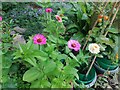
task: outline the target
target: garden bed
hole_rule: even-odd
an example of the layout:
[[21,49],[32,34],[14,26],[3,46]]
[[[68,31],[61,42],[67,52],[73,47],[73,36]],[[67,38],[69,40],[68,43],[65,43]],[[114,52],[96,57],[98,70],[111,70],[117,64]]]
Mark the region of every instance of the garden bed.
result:
[[119,54],[120,47],[119,45],[120,29],[118,24],[120,19],[119,14],[120,16],[119,6],[120,8],[120,2],[48,2],[44,3],[38,2],[2,2],[2,12],[0,18],[2,37],[0,40],[2,48],[2,52],[0,53],[2,56],[2,75],[0,83],[1,83],[3,89],[6,88],[15,88],[19,89],[34,88],[70,88],[74,89],[83,88],[89,88],[96,89],[100,88],[104,89],[109,88],[115,89],[118,88],[120,82],[119,75],[120,52]]

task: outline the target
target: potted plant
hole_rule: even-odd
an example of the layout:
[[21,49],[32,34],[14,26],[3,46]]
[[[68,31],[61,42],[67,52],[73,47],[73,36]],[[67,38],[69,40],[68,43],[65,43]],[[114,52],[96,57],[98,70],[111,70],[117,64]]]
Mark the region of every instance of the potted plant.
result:
[[[94,28],[92,34],[91,38],[89,39],[91,43],[91,40],[97,42],[101,48],[101,52],[99,54],[95,64],[94,64],[97,69],[100,70],[101,73],[103,73],[107,71],[110,71],[112,73],[118,72],[118,60],[119,62],[118,55],[118,49],[119,49],[118,45],[119,47],[118,42],[118,33],[117,29],[109,27],[105,29],[104,29],[102,25],[101,28],[97,27]],[[105,32],[109,32],[107,35],[102,33],[107,33]],[[105,21],[104,23],[109,23]],[[100,34],[98,33],[101,32]]]
[[[100,54],[100,55],[99,59],[98,57],[95,64],[95,68],[96,66],[98,70],[100,70],[101,73],[103,73],[107,71],[111,72],[109,73],[114,73],[118,72],[118,67],[119,69],[118,63],[119,59],[118,55],[118,51],[119,47],[118,40],[119,36],[118,38],[118,30],[112,27],[111,28],[112,23],[111,21],[107,21],[106,22],[106,18],[104,18],[105,20],[103,22],[105,23],[101,26],[99,26],[103,29],[101,29],[97,27],[93,30],[96,30],[92,33],[94,33],[92,37],[92,39],[93,37],[95,41],[100,44],[102,51]],[[100,35],[96,34],[100,31],[101,31],[101,34]],[[105,29],[103,26],[104,24],[106,27]],[[114,20],[114,19],[115,18],[111,19]],[[110,22],[110,24],[107,23]]]
[[[79,71],[78,72],[79,78],[80,79],[75,81],[79,84],[82,83],[86,86],[85,87],[89,88],[93,86],[95,84],[97,77],[96,71],[95,70],[93,66],[94,63],[99,52],[100,52],[100,48],[98,44],[94,43],[90,43],[92,44],[89,44],[88,48],[91,53],[94,54],[95,54],[95,55],[90,65],[90,62],[86,64],[88,64],[89,65],[82,64],[88,67],[86,67],[82,66],[85,68],[79,67],[78,68]],[[85,56],[82,54],[85,59],[86,55]],[[79,58],[82,59],[84,58]]]

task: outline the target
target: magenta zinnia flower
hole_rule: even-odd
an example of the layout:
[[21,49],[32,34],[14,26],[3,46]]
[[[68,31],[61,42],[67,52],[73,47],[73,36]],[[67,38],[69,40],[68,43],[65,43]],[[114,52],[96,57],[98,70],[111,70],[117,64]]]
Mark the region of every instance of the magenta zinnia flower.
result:
[[58,22],[62,22],[62,18],[58,15],[55,15],[55,16],[58,21]]
[[40,34],[36,34],[33,38],[34,44],[40,44],[41,45],[46,44],[46,37],[44,35]]
[[0,21],[2,21],[2,16],[0,16]]
[[46,10],[44,10],[48,13],[51,13],[52,11],[52,9],[50,8],[46,8]]
[[79,42],[75,40],[69,40],[68,42],[68,46],[69,48],[74,50],[77,51],[79,50],[81,46]]

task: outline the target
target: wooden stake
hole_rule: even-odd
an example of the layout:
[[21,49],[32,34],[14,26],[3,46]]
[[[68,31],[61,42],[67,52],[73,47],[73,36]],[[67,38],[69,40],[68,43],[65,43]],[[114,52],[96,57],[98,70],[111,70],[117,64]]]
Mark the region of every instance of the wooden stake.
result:
[[94,63],[96,59],[96,56],[95,56],[88,70],[86,74],[86,78],[87,77]]

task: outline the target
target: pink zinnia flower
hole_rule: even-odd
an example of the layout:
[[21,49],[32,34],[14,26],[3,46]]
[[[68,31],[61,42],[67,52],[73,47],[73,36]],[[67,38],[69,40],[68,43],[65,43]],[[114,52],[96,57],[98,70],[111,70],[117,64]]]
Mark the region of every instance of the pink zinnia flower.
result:
[[51,13],[52,11],[52,9],[50,8],[46,8],[46,10],[44,10],[48,13]]
[[74,50],[77,51],[79,50],[81,46],[79,42],[75,40],[69,40],[68,42],[68,46],[69,48]]
[[36,34],[33,38],[34,44],[40,44],[41,45],[46,44],[46,37],[44,35],[40,34]]
[[0,21],[2,21],[2,16],[0,16]]
[[58,21],[58,22],[62,22],[62,18],[58,15],[55,15],[55,16]]

